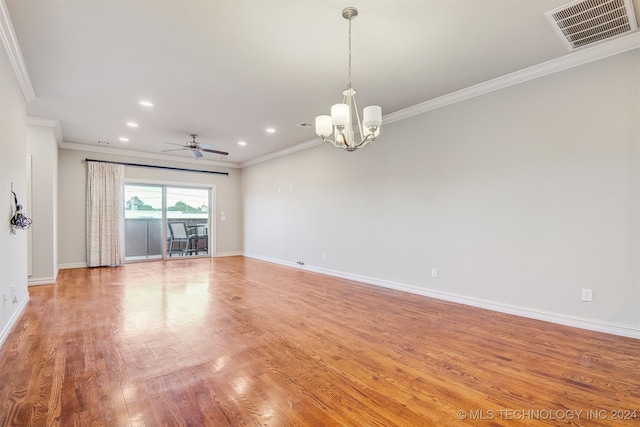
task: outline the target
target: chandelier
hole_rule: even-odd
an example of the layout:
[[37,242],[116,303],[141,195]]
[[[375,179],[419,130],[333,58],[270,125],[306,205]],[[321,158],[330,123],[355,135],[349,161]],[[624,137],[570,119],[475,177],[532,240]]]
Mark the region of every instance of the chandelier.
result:
[[[382,121],[382,112],[381,107],[376,105],[365,107],[363,111],[363,118],[361,122],[355,99],[356,91],[352,88],[351,79],[351,22],[358,14],[358,10],[354,7],[347,7],[342,12],[342,16],[349,21],[348,70],[348,84],[347,89],[343,91],[343,103],[332,105],[331,110],[331,115],[325,115],[317,116],[315,122],[316,134],[322,138],[323,142],[331,142],[335,147],[350,151],[354,151],[375,140],[379,134]],[[354,118],[357,125],[359,140],[355,139]],[[329,138],[333,133],[333,139]]]

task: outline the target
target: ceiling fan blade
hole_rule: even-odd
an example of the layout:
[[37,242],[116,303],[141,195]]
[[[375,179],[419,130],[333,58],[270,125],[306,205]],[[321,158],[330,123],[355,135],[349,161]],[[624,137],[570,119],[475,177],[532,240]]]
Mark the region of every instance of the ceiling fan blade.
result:
[[167,144],[178,146],[183,148],[166,150],[162,150],[162,152],[189,150],[193,152],[196,159],[203,157],[202,151],[206,152],[221,155],[226,156],[230,153],[224,151],[214,150],[212,145],[207,143],[200,144],[195,141],[195,137],[198,135],[191,134],[193,141],[188,142],[185,144],[178,144],[170,142],[164,142]]
[[163,150],[160,152],[165,152],[178,151],[187,150],[190,148],[178,148],[180,149],[175,149]]
[[216,154],[225,155],[225,156],[229,154],[230,153],[222,151],[207,149],[203,148],[200,150],[207,152]]

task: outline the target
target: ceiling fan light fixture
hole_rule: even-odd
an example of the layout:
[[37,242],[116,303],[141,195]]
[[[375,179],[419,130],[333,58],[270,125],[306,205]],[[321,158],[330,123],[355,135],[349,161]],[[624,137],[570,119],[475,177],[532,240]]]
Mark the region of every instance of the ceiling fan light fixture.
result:
[[201,144],[196,141],[197,134],[190,134],[192,140],[187,142],[183,144],[178,144],[169,142],[165,142],[166,144],[175,145],[181,147],[177,149],[163,150],[161,151],[165,152],[174,151],[189,150],[193,153],[196,159],[203,157],[202,151],[210,153],[218,154],[226,157],[229,153],[224,151],[214,150],[212,144]]

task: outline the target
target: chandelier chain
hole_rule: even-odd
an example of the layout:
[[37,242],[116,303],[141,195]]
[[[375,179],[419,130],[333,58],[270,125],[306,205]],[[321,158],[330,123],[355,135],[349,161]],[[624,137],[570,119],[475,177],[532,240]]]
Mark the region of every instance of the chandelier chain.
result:
[[350,17],[349,16],[349,20],[348,47],[348,89],[352,89],[351,68],[351,58],[352,54],[351,39],[351,28],[352,18]]

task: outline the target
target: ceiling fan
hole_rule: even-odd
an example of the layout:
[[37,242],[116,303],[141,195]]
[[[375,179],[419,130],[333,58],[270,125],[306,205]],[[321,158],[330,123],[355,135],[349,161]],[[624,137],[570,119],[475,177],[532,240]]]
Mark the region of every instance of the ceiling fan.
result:
[[196,141],[197,134],[190,134],[192,141],[189,141],[184,144],[179,144],[168,142],[164,142],[167,144],[176,145],[182,147],[178,149],[163,150],[163,152],[175,151],[186,150],[191,150],[197,159],[203,157],[202,151],[222,155],[226,156],[230,153],[216,150],[209,144],[201,144]]

